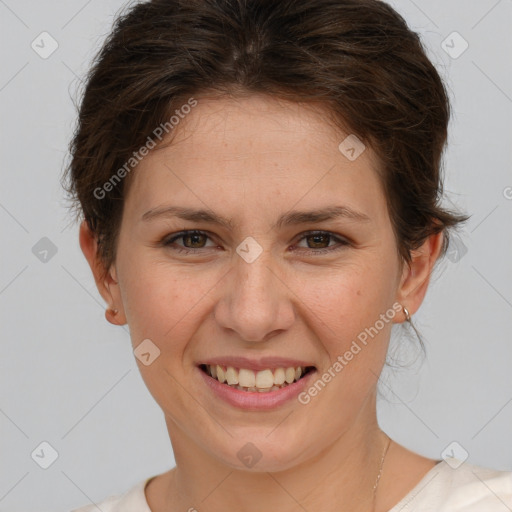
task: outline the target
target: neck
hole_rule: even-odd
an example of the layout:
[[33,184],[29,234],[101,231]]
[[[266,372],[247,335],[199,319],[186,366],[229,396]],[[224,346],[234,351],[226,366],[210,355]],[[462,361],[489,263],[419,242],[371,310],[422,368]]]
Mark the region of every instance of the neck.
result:
[[227,466],[200,447],[168,417],[167,423],[175,454],[176,466],[169,474],[164,501],[166,510],[207,510],[211,512],[224,512],[227,508],[255,512],[267,509],[284,511],[299,510],[321,510],[327,512],[372,512],[374,504],[374,487],[388,438],[378,427],[375,414],[375,396],[372,403],[363,410],[354,423],[320,451],[303,462],[281,471],[244,471]]

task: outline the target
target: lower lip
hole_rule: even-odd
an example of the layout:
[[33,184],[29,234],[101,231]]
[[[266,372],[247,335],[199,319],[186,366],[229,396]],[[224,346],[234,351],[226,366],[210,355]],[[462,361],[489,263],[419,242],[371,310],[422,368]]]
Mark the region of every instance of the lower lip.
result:
[[297,397],[303,391],[307,388],[311,380],[316,375],[316,370],[309,371],[303,378],[278,390],[265,392],[251,392],[239,390],[228,385],[222,383],[208,375],[198,367],[197,368],[208,387],[213,391],[215,395],[231,405],[242,409],[251,410],[267,410],[276,408]]

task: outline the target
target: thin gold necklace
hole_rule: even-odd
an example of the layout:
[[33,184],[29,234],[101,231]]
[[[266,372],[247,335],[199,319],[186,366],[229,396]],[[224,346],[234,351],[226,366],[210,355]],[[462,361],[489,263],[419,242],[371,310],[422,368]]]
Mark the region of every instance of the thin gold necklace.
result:
[[388,450],[391,443],[391,437],[390,439],[388,435],[388,441],[381,460],[380,465],[379,473],[373,488],[373,512],[375,512],[376,502],[376,495],[379,482],[381,477],[384,460],[386,456]]

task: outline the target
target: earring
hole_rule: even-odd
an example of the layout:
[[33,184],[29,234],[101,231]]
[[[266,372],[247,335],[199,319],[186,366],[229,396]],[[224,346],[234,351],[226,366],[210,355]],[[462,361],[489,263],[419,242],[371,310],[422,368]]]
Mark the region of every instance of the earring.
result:
[[118,309],[108,308],[105,311],[105,317],[108,322],[116,325],[117,324],[114,318],[117,314],[118,313]]
[[404,312],[406,319],[406,321],[410,323],[411,322],[411,318],[409,313],[407,309],[403,305],[402,308]]

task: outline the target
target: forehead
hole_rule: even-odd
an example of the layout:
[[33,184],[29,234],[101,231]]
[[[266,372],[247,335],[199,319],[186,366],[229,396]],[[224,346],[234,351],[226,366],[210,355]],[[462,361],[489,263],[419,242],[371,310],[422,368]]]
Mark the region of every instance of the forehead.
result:
[[293,102],[261,94],[255,94],[247,97],[216,97],[206,96],[198,99],[198,103],[180,122],[175,133],[171,133],[172,144],[193,146],[198,144],[212,153],[227,158],[230,152],[239,157],[256,152],[261,155],[264,150],[277,152],[292,151],[296,144],[314,144],[318,151],[327,150],[331,153],[333,144],[338,145],[340,140],[349,135],[333,125],[327,106],[318,102],[304,103]]
[[221,203],[228,194],[231,202],[238,202],[234,193],[242,193],[248,207],[252,200],[264,207],[271,199],[282,201],[281,207],[286,208],[300,200],[304,206],[309,201],[313,207],[317,201],[334,199],[333,194],[337,192],[357,202],[359,196],[378,195],[381,191],[375,170],[378,162],[370,147],[366,148],[357,159],[350,161],[339,149],[340,143],[350,134],[333,125],[325,108],[320,105],[302,104],[280,100],[264,95],[254,95],[244,98],[197,98],[197,104],[181,120],[170,135],[169,142],[147,156],[137,165],[130,188],[130,194],[142,208],[150,208],[170,200],[169,193],[175,198],[193,198],[211,204],[216,202],[212,194],[217,196]]

